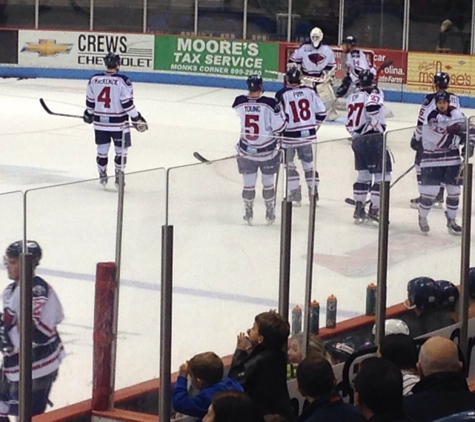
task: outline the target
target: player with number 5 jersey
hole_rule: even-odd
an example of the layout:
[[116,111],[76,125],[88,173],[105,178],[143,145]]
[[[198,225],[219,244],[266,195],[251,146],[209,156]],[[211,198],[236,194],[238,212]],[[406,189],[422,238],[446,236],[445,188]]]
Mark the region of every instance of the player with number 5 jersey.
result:
[[313,191],[318,199],[318,172],[314,171],[312,144],[317,141],[317,130],[326,118],[326,110],[324,104],[314,90],[301,83],[301,73],[298,67],[292,67],[287,69],[285,76],[286,86],[276,94],[276,98],[279,102],[287,118],[288,124],[283,134],[282,145],[286,153],[285,157],[288,171],[288,198],[296,206],[300,206],[302,198],[300,179],[294,160],[296,153],[301,161],[309,191]]
[[239,173],[243,175],[244,186],[242,193],[245,209],[244,220],[251,224],[253,219],[253,207],[258,170],[260,169],[262,175],[263,195],[266,208],[266,219],[270,225],[275,221],[275,176],[280,166],[280,152],[278,135],[283,132],[287,124],[284,114],[274,98],[263,96],[263,79],[258,75],[250,75],[247,80],[249,94],[236,97],[232,107],[240,117],[241,125],[241,133],[239,141],[236,147],[238,154],[237,158]]
[[[379,211],[380,187],[382,179],[384,133],[386,129],[384,109],[384,93],[374,85],[374,74],[369,70],[364,70],[359,73],[360,90],[349,96],[347,100],[347,118],[346,127],[352,138],[352,148],[354,152],[355,168],[358,172],[356,181],[353,186],[353,192],[356,205],[354,215],[355,223],[359,224],[368,219],[379,223]],[[387,150],[384,154],[386,161],[386,181],[390,181],[391,163]],[[367,215],[365,208],[366,198],[370,191],[371,202],[369,210]]]
[[115,147],[115,159],[116,185],[118,185],[119,173],[124,171],[126,165],[128,149],[131,145],[129,122],[130,116],[133,126],[140,132],[145,132],[148,128],[147,122],[136,109],[134,103],[132,83],[128,77],[119,73],[120,57],[113,53],[108,53],[104,60],[107,70],[101,73],[93,75],[88,82],[86,98],[86,109],[83,115],[83,121],[89,124],[93,123],[95,131],[95,142],[97,146],[97,156],[96,160],[100,178],[100,183],[105,187],[108,181],[107,170],[109,149],[112,140]]

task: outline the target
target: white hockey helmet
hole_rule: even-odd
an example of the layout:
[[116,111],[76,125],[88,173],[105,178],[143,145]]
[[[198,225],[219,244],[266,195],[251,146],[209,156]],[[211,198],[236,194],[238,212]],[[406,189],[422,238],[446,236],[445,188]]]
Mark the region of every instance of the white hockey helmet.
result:
[[318,48],[320,45],[323,39],[324,34],[323,34],[322,30],[318,27],[316,27],[312,29],[310,33],[310,38],[312,45],[316,48]]
[[[408,326],[404,321],[397,319],[389,319],[385,321],[385,336],[395,334],[401,334],[410,335],[410,331]],[[372,332],[373,335],[377,334],[376,333],[376,325],[373,325]]]

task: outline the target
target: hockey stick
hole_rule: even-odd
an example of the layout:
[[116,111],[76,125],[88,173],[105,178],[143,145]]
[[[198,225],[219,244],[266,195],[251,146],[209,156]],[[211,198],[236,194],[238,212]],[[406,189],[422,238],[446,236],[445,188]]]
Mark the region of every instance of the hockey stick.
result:
[[378,83],[379,77],[383,70],[390,66],[393,62],[393,60],[392,59],[388,59],[384,61],[382,65],[377,68],[376,75],[376,84]]
[[206,158],[199,153],[198,152],[194,152],[193,154],[194,158],[195,158],[202,163],[206,163],[209,164],[216,161],[220,161],[230,159],[235,158],[238,156],[236,155],[229,156],[214,160],[210,160]]
[[43,108],[48,114],[58,116],[65,117],[78,118],[82,119],[83,117],[84,116],[61,113],[58,113],[51,111],[42,98],[40,98],[39,101]]
[[[404,177],[414,169],[415,165],[413,165],[409,168],[403,173],[393,182],[391,183],[390,188],[391,188],[396,184]],[[346,203],[350,205],[355,205],[355,203],[354,199],[350,198],[345,198],[345,203]],[[366,201],[366,205],[367,204],[371,202],[371,200]]]

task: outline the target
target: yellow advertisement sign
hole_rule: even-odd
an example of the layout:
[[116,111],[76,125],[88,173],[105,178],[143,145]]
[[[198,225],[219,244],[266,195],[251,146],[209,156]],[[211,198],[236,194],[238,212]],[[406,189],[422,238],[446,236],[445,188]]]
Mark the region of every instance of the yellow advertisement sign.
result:
[[433,91],[433,78],[436,72],[447,72],[450,76],[450,91],[456,94],[466,94],[473,95],[475,92],[475,57],[466,55],[462,55],[427,53],[418,53],[408,52],[407,77],[407,89],[410,91]]

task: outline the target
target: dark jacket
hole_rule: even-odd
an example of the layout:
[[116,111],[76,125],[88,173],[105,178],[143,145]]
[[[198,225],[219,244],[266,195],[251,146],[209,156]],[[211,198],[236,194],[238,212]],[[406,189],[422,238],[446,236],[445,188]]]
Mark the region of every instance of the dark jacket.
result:
[[286,380],[287,354],[282,350],[276,350],[269,348],[263,343],[255,347],[250,353],[240,350],[236,350],[233,359],[229,373],[229,376],[236,378],[241,384],[246,392],[256,404],[263,415],[272,414],[278,414],[286,417],[291,421],[295,420],[290,401]]
[[391,413],[374,415],[374,416],[369,419],[368,418],[368,422],[418,422],[411,418],[406,417],[402,414],[405,412],[401,412],[401,414],[395,414]]
[[446,311],[438,310],[425,310],[419,317],[411,318],[408,322],[410,330],[411,336],[415,338],[423,335],[446,327],[455,324],[455,321],[450,317]]
[[318,398],[311,403],[306,407],[304,409],[297,422],[365,422],[366,420],[363,415],[359,412],[355,406],[344,402],[338,392],[330,395]]
[[234,390],[243,391],[242,387],[235,379],[228,377],[223,378],[221,382],[210,385],[201,389],[197,395],[191,397],[188,392],[187,385],[187,378],[180,375],[177,379],[173,393],[173,399],[172,397],[173,406],[176,411],[185,415],[193,416],[201,418],[206,414],[215,393],[228,390]]
[[475,394],[470,392],[465,378],[462,373],[448,372],[441,372],[427,376],[414,386],[412,395],[404,397],[404,406],[407,415],[421,422],[429,422],[452,414],[470,410],[475,410]]

